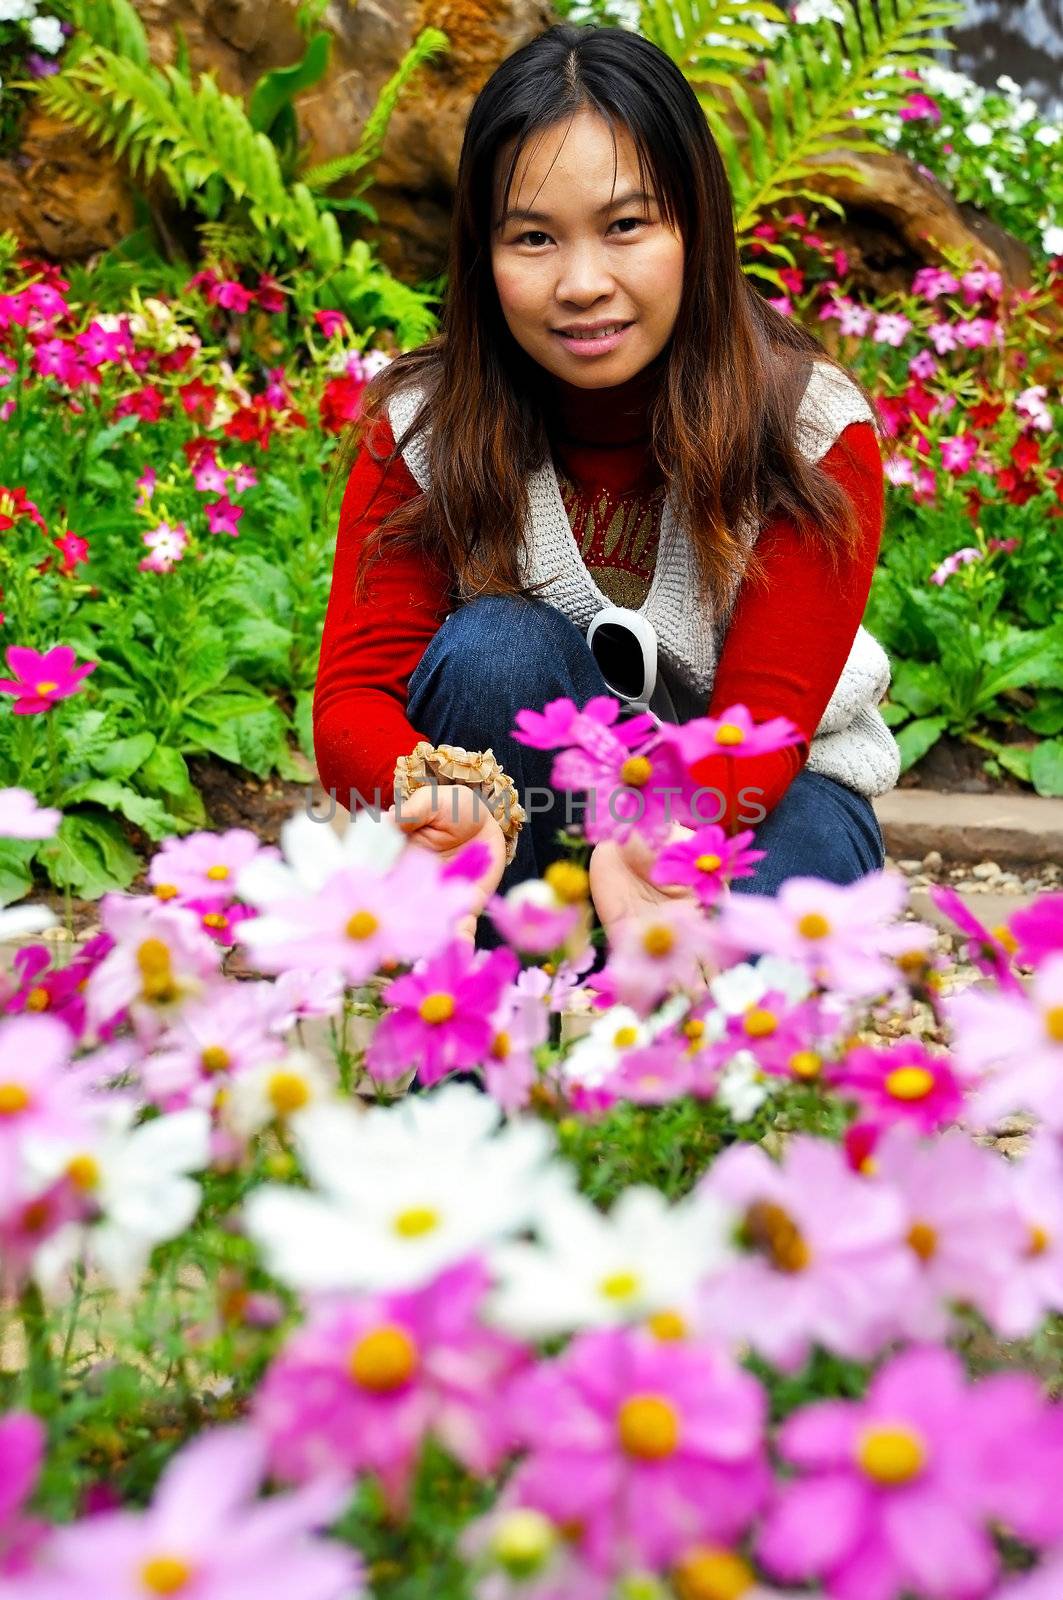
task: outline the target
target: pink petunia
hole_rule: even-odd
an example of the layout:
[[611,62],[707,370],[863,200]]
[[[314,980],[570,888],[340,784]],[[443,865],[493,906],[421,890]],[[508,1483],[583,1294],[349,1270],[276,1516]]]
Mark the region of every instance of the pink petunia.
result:
[[29,647],[13,645],[6,650],[6,662],[15,676],[10,679],[0,679],[0,692],[15,696],[14,714],[31,714],[47,710],[56,704],[78,692],[84,679],[96,668],[97,663],[91,662],[75,667],[75,652],[70,646],[60,645],[42,654]]
[[529,1452],[510,1482],[514,1501],[542,1512],[557,1523],[578,1524],[577,1550],[597,1572],[619,1576],[632,1569],[662,1569],[697,1540],[730,1543],[741,1536],[764,1501],[770,1480],[762,1446],[767,1399],[759,1384],[716,1346],[705,1342],[662,1343],[641,1329],[608,1329],[579,1334],[560,1356],[516,1380],[510,1392],[509,1418],[516,1441]]
[[966,473],[977,451],[977,441],[972,434],[960,434],[953,437],[943,437],[939,440],[943,465],[946,470],[959,474]]
[[[943,1348],[903,1351],[873,1378],[864,1400],[826,1400],[800,1408],[784,1423],[779,1438],[780,1454],[802,1475],[782,1486],[758,1539],[758,1556],[781,1580],[821,1580],[834,1600],[899,1600],[908,1593],[936,1600],[976,1600],[988,1592],[1000,1572],[989,1524],[1011,1503],[1011,1485],[986,1468],[995,1443],[1008,1443],[1014,1390],[1011,1379],[991,1377],[969,1385],[959,1356]],[[1024,1484],[1034,1475],[1027,1467],[1018,1474]],[[1056,1459],[1046,1451],[1045,1464]]]
[[390,1082],[414,1066],[420,1083],[430,1087],[452,1071],[481,1065],[492,1043],[491,1016],[500,1003],[503,991],[517,973],[519,963],[512,951],[502,948],[484,952],[474,951],[465,940],[452,940],[439,954],[427,959],[419,968],[392,981],[384,990],[381,998],[392,1008],[378,1025],[366,1053],[366,1069],[379,1081]]
[[924,1133],[931,1133],[958,1120],[963,1108],[963,1090],[946,1057],[931,1055],[918,1040],[903,1040],[884,1050],[858,1045],[829,1076],[829,1080],[844,1096],[856,1099],[863,1117],[877,1125],[904,1122]]
[[404,1513],[421,1448],[430,1434],[476,1477],[494,1472],[509,1444],[503,1425],[502,1397],[505,1386],[529,1361],[524,1348],[506,1335],[481,1325],[480,1310],[490,1283],[485,1269],[475,1258],[443,1271],[422,1289],[362,1297],[334,1296],[315,1307],[276,1357],[254,1397],[251,1421],[268,1442],[271,1468],[283,1480],[305,1482],[329,1472],[352,1479],[370,1471],[378,1476],[393,1514]]
[[910,319],[902,314],[894,313],[882,313],[877,316],[872,334],[873,341],[899,348],[904,342],[911,330],[913,325]]
[[896,1308],[908,1291],[916,1272],[904,1242],[904,1210],[899,1198],[883,1185],[874,1185],[853,1174],[839,1146],[804,1134],[790,1139],[781,1162],[773,1162],[761,1148],[744,1144],[730,1147],[719,1157],[699,1186],[725,1204],[738,1219],[738,1239],[747,1252],[742,1259],[704,1284],[700,1300],[707,1325],[734,1343],[748,1341],[764,1358],[788,1372],[798,1369],[816,1344],[853,1360],[869,1360],[892,1335]]

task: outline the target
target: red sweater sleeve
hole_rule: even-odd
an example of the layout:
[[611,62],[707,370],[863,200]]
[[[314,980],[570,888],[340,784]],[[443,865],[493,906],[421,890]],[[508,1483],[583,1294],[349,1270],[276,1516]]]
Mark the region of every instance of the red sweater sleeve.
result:
[[[378,789],[384,806],[392,804],[394,762],[426,736],[413,728],[406,716],[407,682],[450,607],[450,576],[428,556],[416,551],[389,552],[371,562],[363,598],[355,600],[355,578],[359,556],[368,536],[392,509],[421,492],[401,457],[387,470],[362,445],[350,474],[341,506],[330,594],[323,631],[313,705],[313,739],[320,780],[325,790],[335,789],[337,801],[349,809],[352,789],[371,807]],[[372,437],[378,453],[392,449],[393,434],[385,416]]]
[[763,580],[743,580],[718,664],[708,714],[715,717],[736,701],[745,704],[756,722],[780,715],[790,718],[802,731],[805,742],[764,756],[730,760],[714,754],[691,768],[697,783],[718,789],[729,799],[724,825],[751,826],[757,804],[770,813],[807,760],[810,743],[837,683],[864,614],[881,541],[884,516],[884,474],[879,440],[870,421],[847,426],[821,461],[822,468],[849,492],[857,512],[862,536],[855,556],[841,561],[836,572],[821,541],[800,535],[792,519],[776,518],[762,528],[757,547],[765,568]]

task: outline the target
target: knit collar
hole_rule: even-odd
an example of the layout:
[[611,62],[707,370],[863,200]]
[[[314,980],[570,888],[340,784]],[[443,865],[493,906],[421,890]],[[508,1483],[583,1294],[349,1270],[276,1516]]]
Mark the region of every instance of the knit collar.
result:
[[552,437],[561,443],[577,446],[602,446],[647,445],[649,437],[649,411],[661,384],[667,361],[667,346],[648,365],[624,382],[608,387],[581,388],[551,374],[547,375],[547,425]]

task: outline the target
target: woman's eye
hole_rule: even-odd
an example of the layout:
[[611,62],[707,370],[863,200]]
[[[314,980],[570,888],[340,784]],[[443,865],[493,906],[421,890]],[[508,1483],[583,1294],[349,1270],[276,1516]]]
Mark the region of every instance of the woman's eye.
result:
[[[533,238],[540,237],[546,238],[550,236],[539,230],[532,230],[517,237],[514,242],[520,244]],[[624,223],[633,223],[638,227],[647,225],[646,219],[631,217],[618,219],[611,226],[616,227]]]

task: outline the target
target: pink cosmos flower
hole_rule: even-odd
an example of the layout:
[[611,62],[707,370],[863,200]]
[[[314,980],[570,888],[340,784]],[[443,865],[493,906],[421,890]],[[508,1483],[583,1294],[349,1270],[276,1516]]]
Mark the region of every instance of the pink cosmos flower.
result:
[[90,1027],[99,1028],[127,1007],[139,1039],[152,1044],[186,1000],[200,996],[220,969],[219,947],[200,929],[196,915],[181,906],[161,905],[151,897],[109,893],[98,902],[103,929],[112,936],[115,945],[89,977],[86,989],[87,1017]]
[[35,1549],[46,1532],[45,1524],[26,1515],[23,1508],[35,1485],[44,1456],[45,1428],[38,1418],[26,1412],[13,1412],[0,1419],[0,1586],[5,1578],[13,1580],[28,1570]]
[[250,1429],[242,1426],[211,1430],[187,1443],[166,1467],[148,1509],[105,1511],[53,1531],[22,1591],[25,1600],[138,1600],[146,1594],[175,1595],[186,1589],[200,1600],[245,1600],[251,1585],[296,1600],[355,1600],[363,1574],[360,1558],[345,1544],[312,1536],[340,1514],[349,1495],[336,1478],[322,1479],[294,1493],[255,1499],[266,1470],[266,1443]]
[[943,437],[939,440],[943,465],[946,470],[959,474],[967,471],[977,451],[977,440],[972,434],[961,434],[951,437]]
[[510,984],[503,993],[500,1003],[491,1018],[492,1038],[483,1063],[484,1080],[487,1091],[507,1113],[511,1114],[529,1104],[531,1089],[537,1079],[534,1051],[549,1038],[549,1012],[540,995],[521,990],[516,984]]
[[851,1050],[842,1063],[830,1073],[830,1082],[845,1096],[855,1098],[863,1115],[875,1125],[905,1122],[928,1134],[957,1121],[963,1108],[963,1095],[960,1083],[952,1071],[947,1057],[931,1055],[917,1040],[906,1040],[880,1051],[864,1045]]
[[201,999],[189,1001],[175,1022],[160,1039],[155,1049],[144,1058],[138,1077],[148,1098],[168,1112],[192,1104],[211,1109],[219,1090],[246,1070],[279,1058],[286,1051],[275,1024],[278,1013],[271,984],[263,982],[214,985]]
[[1020,1159],[1007,1163],[1006,1171],[1015,1207],[1027,1229],[1027,1244],[1002,1282],[994,1306],[994,1322],[1006,1339],[1028,1337],[1037,1331],[1049,1313],[1063,1313],[1063,1152],[1056,1138],[1044,1130],[1037,1134]]
[[974,1305],[994,1327],[1008,1279],[1028,1240],[1008,1185],[1006,1165],[999,1155],[978,1145],[959,1129],[949,1129],[932,1141],[921,1139],[913,1128],[896,1124],[875,1144],[869,1186],[881,1187],[904,1207],[903,1229],[915,1274],[904,1296],[891,1306],[896,1330],[911,1339],[942,1339],[951,1327],[953,1303]]
[[932,1348],[903,1351],[875,1376],[863,1401],[828,1400],[801,1408],[784,1423],[779,1438],[780,1452],[803,1476],[782,1486],[758,1540],[758,1553],[771,1572],[786,1580],[821,1579],[835,1600],[900,1600],[901,1595],[918,1594],[932,1600],[976,1600],[987,1593],[999,1573],[999,1560],[987,1526],[997,1513],[994,1475],[983,1478],[979,1470],[995,1441],[1006,1442],[1011,1421],[1011,1380],[990,1378],[969,1386],[959,1357],[949,1350]]
[[482,1326],[479,1314],[491,1280],[479,1260],[470,1260],[443,1271],[422,1289],[361,1297],[331,1296],[317,1305],[274,1360],[253,1399],[252,1423],[268,1442],[271,1469],[284,1480],[306,1482],[330,1472],[348,1479],[366,1472],[377,1474],[394,1515],[406,1511],[411,1481],[424,1440],[430,1434],[476,1477],[492,1474],[509,1445],[501,1402],[506,1385],[529,1360],[524,1348],[508,1336]]
[[690,901],[678,899],[664,902],[638,916],[624,919],[621,925],[613,929],[608,962],[600,975],[600,982],[616,1000],[644,1015],[672,990],[696,991],[704,986],[704,967],[719,953],[712,928],[701,909]]
[[510,1392],[509,1417],[516,1440],[530,1452],[511,1480],[515,1501],[543,1512],[555,1522],[580,1525],[579,1552],[597,1572],[618,1576],[633,1569],[662,1570],[696,1540],[729,1543],[741,1536],[765,1499],[770,1479],[762,1450],[767,1398],[757,1382],[736,1366],[720,1348],[705,1342],[662,1343],[641,1329],[608,1329],[579,1334],[561,1355],[517,1379]]
[[702,1285],[701,1302],[707,1325],[734,1343],[748,1341],[764,1358],[788,1372],[798,1369],[815,1344],[854,1360],[869,1360],[891,1337],[894,1311],[915,1277],[914,1263],[904,1245],[902,1202],[884,1185],[874,1185],[853,1174],[839,1146],[803,1134],[790,1139],[781,1162],[775,1164],[761,1148],[746,1144],[731,1146],[720,1155],[699,1186],[726,1204],[740,1220],[738,1238],[749,1254]]
[[569,747],[561,751],[552,765],[551,782],[562,790],[587,791],[587,802],[582,821],[585,838],[594,841],[613,839],[623,844],[635,830],[652,843],[667,837],[675,820],[673,801],[688,787],[685,763],[674,744],[654,729],[647,741],[632,730],[644,729],[649,719],[641,715],[614,727],[596,717],[581,713],[571,720]]
[[63,813],[56,808],[38,806],[35,795],[29,790],[17,786],[0,789],[0,837],[42,840],[53,837],[58,829]]
[[753,830],[744,830],[730,837],[720,825],[708,824],[666,845],[659,853],[650,872],[650,881],[662,885],[682,885],[693,889],[700,905],[706,906],[717,902],[731,881],[754,875],[754,863],[764,858],[766,852],[749,848],[755,837]]
[[954,1054],[962,1070],[980,1078],[980,1085],[972,1094],[969,1110],[973,1125],[987,1127],[1006,1114],[1022,1111],[1036,1115],[1055,1131],[1063,1130],[1063,1100],[1059,1092],[1063,1062],[1063,954],[1053,954],[1036,970],[1026,993],[980,992],[972,987],[943,1001],[946,1017],[954,1032]]
[[0,1209],[9,1205],[21,1194],[23,1142],[27,1137],[50,1138],[82,1133],[87,1105],[80,1085],[69,1069],[73,1043],[70,1032],[59,1020],[43,1015],[25,1014],[0,1021]]
[[97,663],[91,662],[75,667],[75,652],[70,646],[60,645],[42,654],[29,647],[13,645],[6,650],[5,659],[15,677],[0,680],[0,692],[15,696],[14,713],[21,715],[45,711],[78,691],[83,681],[96,667]]
[[222,495],[218,500],[205,503],[203,507],[211,534],[227,534],[234,538],[239,536],[238,524],[245,511],[244,507],[230,500],[227,495]]
[[759,1071],[794,1081],[809,1082],[818,1079],[823,1069],[824,1042],[832,1030],[831,1023],[821,1003],[814,1000],[794,1000],[778,989],[767,989],[754,1001],[726,1014],[722,1036],[704,1048],[699,1057],[699,1067],[711,1067],[714,1073],[741,1051],[753,1058]]
[[254,908],[232,901],[226,904],[214,898],[196,898],[183,902],[186,908],[198,914],[201,928],[220,945],[231,947],[236,942],[238,929],[241,923],[254,918],[257,914]]
[[390,982],[381,996],[392,1009],[378,1025],[366,1053],[366,1068],[378,1081],[392,1081],[414,1066],[419,1080],[426,1087],[438,1082],[451,1071],[481,1065],[492,1043],[491,1016],[500,1003],[505,986],[511,982],[519,967],[517,956],[505,947],[485,952],[475,952],[465,940],[453,940],[438,954],[431,957],[416,969]]
[[517,884],[505,896],[493,895],[484,907],[500,934],[513,948],[531,955],[546,955],[561,948],[586,918],[583,904],[567,904],[560,900],[548,881],[534,879]]
[[682,1035],[670,1030],[645,1046],[625,1052],[603,1086],[612,1101],[627,1100],[640,1105],[663,1105],[683,1096],[701,1092],[689,1041]]
[[1020,964],[1038,967],[1055,954],[1063,954],[1063,893],[1041,894],[1033,903],[1012,914],[1007,930],[1017,943],[1014,959]]
[[582,709],[566,696],[546,703],[542,713],[528,708],[516,712],[516,726],[511,735],[516,741],[538,749],[554,749],[578,743],[583,739],[596,740],[598,729],[612,729],[616,737],[630,748],[639,743],[647,733],[654,731],[655,725],[650,717],[641,715],[617,723],[621,703],[614,696],[604,695],[591,698]]
[[989,932],[969,909],[957,891],[947,885],[932,884],[929,888],[929,895],[936,908],[951,919],[967,938],[962,947],[963,957],[986,975],[994,978],[1001,988],[1016,993],[1021,992],[1021,986],[1012,969],[1007,946],[997,937]]
[[899,975],[890,958],[916,948],[928,948],[934,939],[932,930],[920,924],[901,924],[892,921],[903,907],[907,891],[902,877],[884,869],[867,875],[847,886],[803,875],[785,881],[776,896],[734,895],[725,903],[713,928],[720,939],[750,953],[780,955],[803,965],[813,980],[849,996],[863,996],[894,990]]
[[877,316],[872,336],[873,342],[886,344],[899,348],[904,342],[911,330],[913,325],[909,318],[902,314],[890,313],[882,313]]
[[195,898],[223,901],[233,898],[237,876],[243,867],[256,860],[281,861],[281,855],[277,847],[263,845],[252,830],[233,828],[220,833],[203,830],[183,837],[165,839],[152,859],[148,871],[148,880],[160,900],[174,900],[179,904]]
[[692,765],[709,756],[725,755],[737,758],[766,754],[802,742],[804,735],[790,719],[779,716],[756,724],[745,705],[737,702],[714,717],[697,718],[683,724],[667,725],[660,730],[661,739],[675,743],[687,765]]

